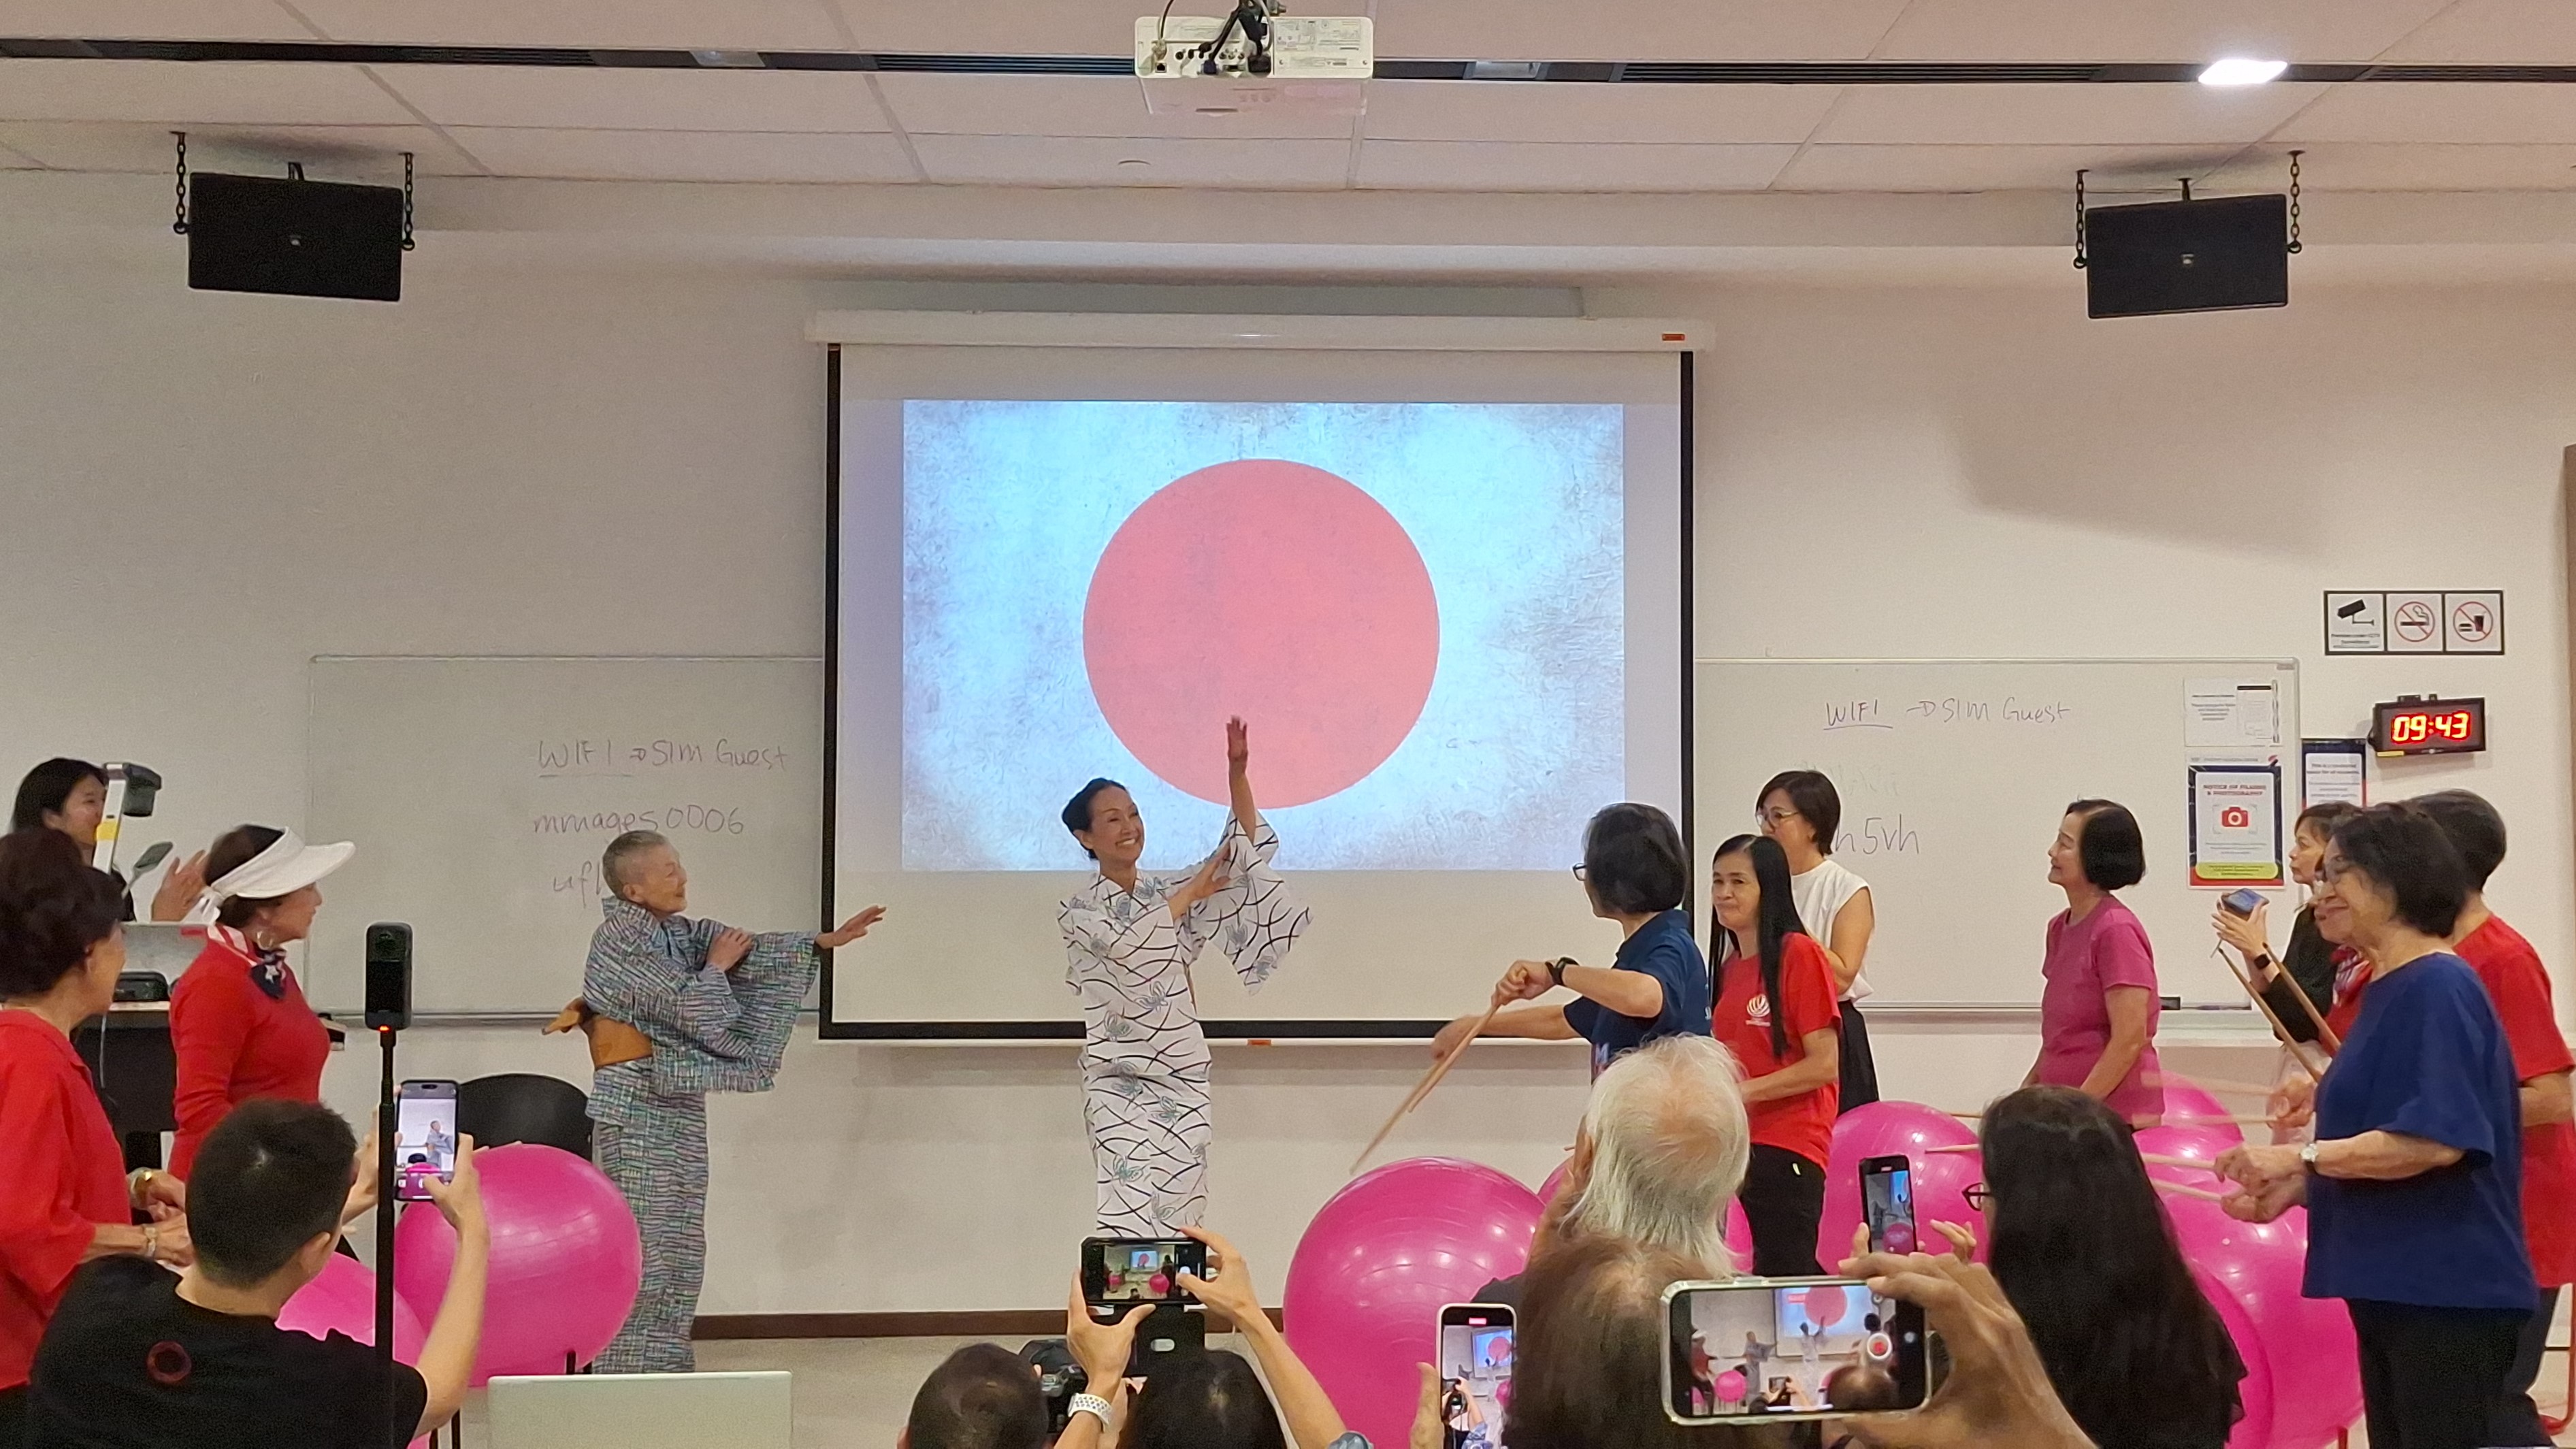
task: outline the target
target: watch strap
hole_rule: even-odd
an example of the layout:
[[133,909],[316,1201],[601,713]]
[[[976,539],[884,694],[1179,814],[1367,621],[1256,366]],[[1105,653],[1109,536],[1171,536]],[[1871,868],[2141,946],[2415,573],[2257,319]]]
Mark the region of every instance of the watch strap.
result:
[[1098,1420],[1105,1434],[1112,1424],[1112,1408],[1108,1400],[1088,1392],[1076,1392],[1070,1399],[1068,1414],[1081,1413],[1090,1414]]
[[1564,974],[1567,969],[1578,964],[1572,957],[1558,957],[1547,963],[1553,984],[1561,987],[1564,983]]

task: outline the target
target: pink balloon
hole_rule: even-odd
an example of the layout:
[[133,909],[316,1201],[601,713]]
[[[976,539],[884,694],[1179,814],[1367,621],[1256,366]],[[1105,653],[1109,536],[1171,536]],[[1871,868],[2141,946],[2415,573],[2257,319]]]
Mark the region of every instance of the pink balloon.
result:
[[1747,1388],[1747,1382],[1743,1373],[1739,1370],[1729,1369],[1717,1375],[1715,1382],[1716,1395],[1721,1402],[1732,1404],[1743,1402]]
[[2275,1443],[2277,1391],[2280,1387],[2272,1371],[2268,1351],[2257,1328],[2226,1284],[2197,1269],[2194,1276],[2231,1336],[2247,1372],[2238,1385],[2242,1415],[2226,1441],[2226,1449],[2270,1449]]
[[2307,1234],[2304,1209],[2294,1209],[2270,1224],[2246,1224],[2226,1216],[2216,1203],[2177,1194],[2162,1195],[2184,1254],[2206,1278],[2225,1285],[2279,1370],[2273,1382],[2275,1420],[2270,1449],[2318,1449],[2359,1418],[2362,1406],[2357,1351],[2347,1311],[2340,1301],[2302,1296]]
[[[1829,1271],[1850,1255],[1854,1234],[1864,1221],[1859,1182],[1860,1164],[1868,1157],[1905,1155],[1915,1170],[1915,1205],[1918,1228],[1927,1235],[1932,1219],[1972,1223],[1955,1191],[1976,1180],[1975,1153],[1934,1153],[1930,1148],[1974,1145],[1976,1134],[1961,1120],[1922,1104],[1883,1100],[1845,1113],[1835,1122],[1818,1243],[1818,1257]],[[1948,1182],[1956,1173],[1933,1165],[1968,1163],[1968,1176],[1952,1181],[1946,1209],[1937,1211],[1923,1194],[1927,1179],[1935,1175]]]
[[1541,1211],[1541,1201],[1519,1182],[1491,1168],[1458,1159],[1433,1157],[1394,1162],[1351,1181],[1324,1205],[1307,1227],[1289,1265],[1283,1303],[1287,1339],[1353,1429],[1380,1444],[1406,1443],[1419,1389],[1415,1365],[1435,1358],[1438,1312],[1445,1303],[1469,1301],[1484,1283],[1521,1272]]
[[2242,1126],[2234,1121],[2235,1112],[2208,1092],[2181,1075],[2169,1072],[2164,1075],[2163,1093],[2164,1097],[2163,1123],[2168,1126],[2198,1126],[2222,1133],[2231,1143],[2243,1141]]
[[[475,1154],[492,1239],[484,1330],[471,1383],[479,1387],[495,1375],[563,1374],[568,1356],[583,1364],[595,1359],[622,1326],[641,1284],[641,1241],[632,1213],[616,1186],[590,1162],[554,1147],[522,1142]],[[407,1210],[397,1227],[395,1276],[398,1292],[433,1319],[455,1257],[455,1232],[431,1204]]]
[[[375,1341],[375,1274],[354,1259],[334,1253],[320,1274],[288,1300],[276,1318],[277,1326],[319,1339],[335,1331],[371,1348]],[[425,1331],[419,1317],[397,1291],[393,1304],[395,1356],[399,1362],[416,1365]]]

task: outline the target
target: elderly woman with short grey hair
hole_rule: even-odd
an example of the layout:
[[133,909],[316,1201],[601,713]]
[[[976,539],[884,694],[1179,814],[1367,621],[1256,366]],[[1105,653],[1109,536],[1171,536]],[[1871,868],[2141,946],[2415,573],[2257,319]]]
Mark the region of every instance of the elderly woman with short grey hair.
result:
[[694,1369],[690,1327],[705,1265],[704,1212],[708,1182],[705,1095],[717,1091],[760,1092],[773,1085],[800,1002],[815,980],[820,952],[852,944],[885,914],[873,905],[828,932],[753,933],[680,914],[686,909],[688,876],[669,840],[655,832],[633,830],[614,839],[602,857],[604,922],[596,929],[585,968],[583,993],[548,1029],[582,1028],[589,1037],[595,1075],[588,1110],[594,1124],[594,1158],[627,1199],[642,1232],[643,1282],[627,1322],[595,1364],[601,1372],[685,1372]]

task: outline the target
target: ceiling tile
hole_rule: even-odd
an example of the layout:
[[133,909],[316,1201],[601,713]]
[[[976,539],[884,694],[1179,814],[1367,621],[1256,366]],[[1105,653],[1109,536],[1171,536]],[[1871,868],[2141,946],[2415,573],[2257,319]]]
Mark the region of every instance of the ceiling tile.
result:
[[1758,145],[1391,141],[1371,141],[1362,146],[1358,179],[1363,188],[1579,192],[1638,191],[1691,192],[1760,190],[1797,151],[1794,144]]
[[486,0],[293,0],[299,10],[333,39],[364,42],[622,48],[840,49],[847,43],[824,0]]
[[[1135,19],[1162,9],[1146,0],[1049,0],[1035,4],[962,3],[958,0],[837,0],[837,5],[859,49],[869,51],[1077,55],[1132,55]],[[1231,6],[1221,0],[1175,0],[1178,14],[1222,14]],[[1366,13],[1357,3],[1339,13]]]
[[[481,168],[434,130],[416,125],[329,127],[213,127],[189,132],[189,157],[191,168],[276,174],[289,160],[305,163],[314,179],[396,185],[401,177],[400,152],[415,152],[417,171],[427,175],[482,175]],[[81,171],[167,173],[173,166],[173,145],[167,130],[149,123],[87,122],[0,123],[0,142],[30,155],[52,168]]]
[[2019,190],[2063,190],[2071,205],[2076,170],[2089,167],[2089,191],[2178,190],[2177,177],[2204,175],[2234,154],[2234,146],[2215,149],[2063,146],[1817,145],[1808,147],[1773,183],[1773,190],[1848,192],[1973,192]]
[[2394,46],[2381,59],[2423,63],[2576,64],[2576,5],[2563,0],[2459,0],[2435,19]]
[[1348,139],[1353,117],[1293,111],[1223,115],[1156,115],[1149,113],[1140,81],[1127,77],[951,75],[880,73],[877,79],[895,121],[913,134],[1008,135],[1039,127],[1056,136],[1128,137]]
[[1468,59],[1665,60],[1761,59],[1772,60],[1855,58],[1865,56],[1905,9],[1905,0],[1702,0],[1593,0],[1579,4],[1556,0],[1386,0],[1375,6],[1377,52],[1383,56]]
[[2284,125],[2272,139],[2283,142],[2331,142],[2551,143],[2576,142],[2576,87],[2548,84],[2371,83],[2342,85]]
[[2061,84],[2053,85],[1866,86],[1852,88],[1814,137],[1819,143],[2168,146],[2256,142],[2326,88],[2313,85],[2273,85],[2226,91],[2194,85]]
[[313,34],[273,0],[0,0],[0,35],[132,39],[310,40]]
[[1342,187],[1349,157],[1348,141],[976,136],[931,134],[913,138],[925,171],[933,182],[1061,186],[1183,186],[1237,189],[1309,189]]
[[475,66],[379,66],[381,77],[435,123],[459,125],[583,129],[854,132],[884,131],[888,126],[863,73],[823,71],[620,69]]
[[737,182],[892,182],[915,180],[915,173],[898,142],[886,135],[557,129],[450,128],[452,138],[497,175],[520,177]]
[[2442,9],[2446,0],[2076,0],[1915,0],[1878,51],[1882,58],[1960,60],[2092,60],[2195,61],[2242,55],[2320,62],[2368,61]]
[[117,120],[207,124],[412,124],[417,119],[356,66],[209,62],[0,59],[0,120]]
[[1804,141],[1831,107],[1840,89],[1827,86],[1721,86],[1633,84],[1372,81],[1362,133],[1371,138],[1454,141],[1653,142],[1750,143]]
[[[2576,144],[2540,145],[2373,144],[2328,144],[2308,149],[2303,156],[2302,186],[2319,191],[2475,191],[2576,190]],[[2281,189],[2286,162],[2270,148],[2264,156],[2246,158],[2212,179],[2227,186],[2262,181],[2267,189]]]
[[40,169],[40,163],[33,157],[17,150],[0,141],[0,170],[15,170]]

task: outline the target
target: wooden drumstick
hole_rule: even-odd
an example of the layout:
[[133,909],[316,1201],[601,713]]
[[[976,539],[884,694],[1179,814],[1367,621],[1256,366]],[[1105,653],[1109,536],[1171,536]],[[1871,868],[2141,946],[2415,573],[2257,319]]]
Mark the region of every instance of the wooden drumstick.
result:
[[1355,1160],[1350,1171],[1355,1176],[1367,1160],[1387,1138],[1401,1120],[1417,1107],[1446,1074],[1467,1048],[1492,1022],[1502,1007],[1498,1002],[1479,1018],[1471,1032],[1433,1065],[1404,1101],[1389,1118]]
[[2321,1075],[2302,1053],[2298,1052],[2294,1041],[2282,1021],[2256,985],[2239,968],[2224,950],[2213,951],[2271,1026],[2278,1040],[2315,1083],[2321,1083]]

